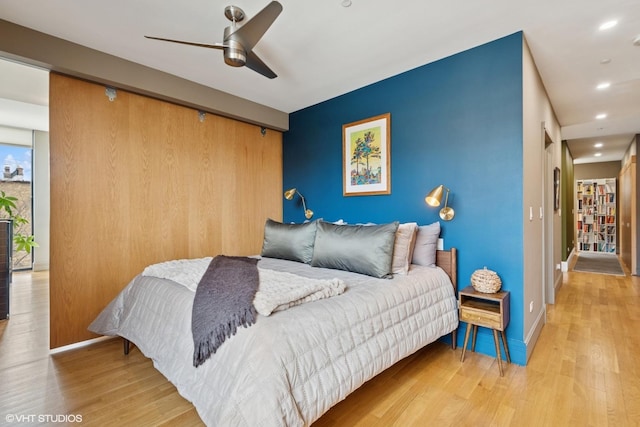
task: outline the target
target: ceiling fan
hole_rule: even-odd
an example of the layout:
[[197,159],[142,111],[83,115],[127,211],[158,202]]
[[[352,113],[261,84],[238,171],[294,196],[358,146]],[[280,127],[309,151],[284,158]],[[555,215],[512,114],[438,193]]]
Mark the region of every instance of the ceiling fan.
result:
[[224,14],[231,21],[231,25],[224,29],[223,43],[206,44],[149,36],[144,37],[151,39],[195,46],[223,50],[225,63],[231,66],[238,67],[245,66],[271,79],[278,77],[252,50],[281,12],[283,8],[279,1],[272,1],[252,18],[239,28],[236,24],[244,20],[245,14],[243,10],[236,6],[226,6]]

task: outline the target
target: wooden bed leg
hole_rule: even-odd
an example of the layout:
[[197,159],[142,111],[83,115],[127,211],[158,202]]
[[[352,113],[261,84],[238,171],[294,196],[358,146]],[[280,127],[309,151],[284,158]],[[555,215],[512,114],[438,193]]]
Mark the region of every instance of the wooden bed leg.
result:
[[451,346],[452,346],[452,350],[455,350],[457,346],[457,329],[456,329],[451,332],[451,337],[452,341]]
[[124,354],[127,355],[129,354],[130,346],[130,341],[125,338],[123,338],[124,348]]

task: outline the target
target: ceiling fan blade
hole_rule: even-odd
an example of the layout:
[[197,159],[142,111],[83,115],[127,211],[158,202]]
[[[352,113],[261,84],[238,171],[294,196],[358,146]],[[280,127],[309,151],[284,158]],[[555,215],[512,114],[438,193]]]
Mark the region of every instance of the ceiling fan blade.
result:
[[150,39],[163,41],[181,44],[193,46],[209,48],[218,49],[223,49],[229,46],[221,43],[210,44],[206,44],[184,41],[157,37],[147,36],[146,35],[143,37]]
[[246,61],[245,66],[257,72],[270,79],[277,77],[277,76],[257,55],[252,51],[248,51],[246,57]]
[[239,41],[248,52],[255,46],[282,11],[283,9],[282,5],[277,1],[272,1],[252,18],[234,32],[229,34],[229,38]]

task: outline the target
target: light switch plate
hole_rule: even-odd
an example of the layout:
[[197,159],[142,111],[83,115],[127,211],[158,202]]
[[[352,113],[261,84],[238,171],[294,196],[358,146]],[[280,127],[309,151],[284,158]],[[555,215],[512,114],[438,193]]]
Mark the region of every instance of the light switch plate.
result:
[[444,240],[443,238],[439,238],[437,244],[437,250],[444,250]]

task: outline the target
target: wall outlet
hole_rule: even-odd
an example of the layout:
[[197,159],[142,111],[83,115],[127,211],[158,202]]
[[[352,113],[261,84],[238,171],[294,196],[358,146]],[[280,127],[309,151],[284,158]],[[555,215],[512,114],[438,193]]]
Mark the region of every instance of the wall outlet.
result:
[[532,301],[531,301],[529,306],[529,310],[531,314],[533,311],[534,306],[534,302]]
[[439,238],[437,242],[437,250],[444,250],[444,240],[443,238]]

